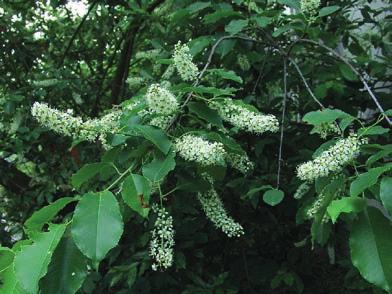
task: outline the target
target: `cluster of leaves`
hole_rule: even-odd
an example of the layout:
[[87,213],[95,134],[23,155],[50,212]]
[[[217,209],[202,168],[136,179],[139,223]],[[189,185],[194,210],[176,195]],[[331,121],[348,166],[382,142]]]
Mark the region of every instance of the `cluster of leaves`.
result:
[[[0,290],[5,293],[229,293],[318,293],[322,291],[338,293],[392,292],[392,270],[390,263],[392,196],[390,126],[387,121],[391,111],[380,114],[363,83],[370,86],[378,103],[388,109],[392,108],[390,98],[391,62],[390,17],[384,15],[388,4],[377,7],[355,1],[327,1],[312,18],[302,11],[299,1],[120,1],[88,1],[85,17],[76,17],[64,7],[65,1],[36,2],[33,6],[30,1],[6,2],[0,13],[0,37],[5,41],[0,52],[0,135],[1,205]],[[72,108],[79,116],[95,117],[116,105],[125,106],[143,98],[150,85],[164,81],[183,106],[168,130],[146,125],[135,111],[124,111],[120,121],[120,131],[110,137],[110,150],[104,152],[100,145],[61,138],[34,122],[29,112],[34,101],[44,101],[60,109]],[[228,166],[200,166],[177,157],[172,151],[174,139],[188,132],[222,143],[225,149],[236,154],[248,154],[255,166],[246,176]],[[362,147],[360,155],[338,174],[315,180],[301,193],[296,193],[301,184],[295,172],[298,165],[317,156],[352,131],[370,142]],[[232,97],[241,105],[280,117],[282,132],[258,136],[245,133],[225,122],[207,102],[220,97]],[[155,202],[164,206],[174,218],[175,240],[174,266],[164,272],[152,272],[148,244],[156,216],[149,210]],[[215,229],[204,215],[195,196],[211,187],[202,175],[209,174],[228,211],[244,228],[245,234],[239,238],[229,238]],[[174,64],[171,58],[174,46],[179,40],[188,44],[199,69],[206,69],[195,83],[183,82],[178,74],[166,74]],[[318,135],[326,125],[336,126],[338,133]],[[361,30],[371,25],[378,33],[365,35]],[[308,212],[317,200],[318,208],[310,218]],[[351,14],[356,8],[361,14],[354,21]],[[328,48],[340,48],[333,54],[329,54]],[[49,16],[40,11],[42,2]],[[349,61],[339,55],[351,56]]]

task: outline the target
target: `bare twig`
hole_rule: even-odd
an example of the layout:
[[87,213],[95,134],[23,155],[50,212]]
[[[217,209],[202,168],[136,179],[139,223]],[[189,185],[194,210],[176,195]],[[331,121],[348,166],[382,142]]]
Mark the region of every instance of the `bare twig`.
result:
[[277,182],[277,189],[279,189],[280,183],[280,178],[282,159],[283,144],[284,134],[284,125],[286,109],[287,91],[287,60],[288,59],[284,58],[283,71],[283,76],[284,92],[282,110],[281,126],[280,133],[279,153],[278,157],[278,161]]
[[390,126],[392,126],[392,122],[387,115],[386,115],[384,110],[377,98],[371,89],[363,76],[347,59],[336,52],[336,51],[329,47],[319,42],[307,39],[301,39],[297,40],[300,41],[312,44],[323,48],[328,51],[337,58],[339,59],[347,65],[361,81],[372,99],[383,116]]
[[325,109],[324,105],[318,100],[312,91],[310,87],[300,69],[296,62],[293,59],[289,58],[290,63],[294,65],[295,68],[302,80],[308,92],[314,101],[319,105],[321,109]]

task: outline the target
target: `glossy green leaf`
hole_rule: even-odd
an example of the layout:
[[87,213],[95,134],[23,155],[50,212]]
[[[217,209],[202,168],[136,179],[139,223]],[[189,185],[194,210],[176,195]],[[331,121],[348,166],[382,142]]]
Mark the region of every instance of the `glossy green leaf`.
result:
[[142,136],[146,139],[151,142],[160,150],[166,155],[169,151],[171,147],[171,143],[170,141],[164,132],[160,129],[151,126],[143,125],[132,125],[129,129],[131,132],[135,132],[137,135]]
[[350,115],[338,109],[323,109],[325,110],[321,110],[309,112],[303,117],[303,121],[304,121],[315,126],[322,125],[320,124],[326,123],[330,123],[334,121],[339,118],[340,119],[344,118],[351,117]]
[[335,6],[329,6],[321,8],[319,12],[319,17],[323,17],[334,13],[338,11],[340,8],[340,6],[333,5]]
[[344,197],[340,199],[332,201],[327,208],[327,211],[333,223],[335,223],[340,214],[343,213],[359,212],[363,210],[364,209],[366,205],[366,201],[364,198],[356,197]]
[[374,185],[377,181],[380,176],[380,175],[389,170],[392,169],[392,162],[381,167],[373,168],[368,171],[368,172],[360,174],[351,184],[350,189],[350,195],[353,196],[357,196],[368,188]]
[[392,227],[389,221],[376,209],[372,208],[368,208],[367,211],[360,214],[358,219],[352,225],[350,236],[350,242],[351,258],[354,265],[359,271],[362,276],[368,281],[382,288],[388,292],[392,290],[392,256],[391,252],[392,242]]
[[272,23],[273,19],[274,18],[262,16],[256,16],[258,17],[254,17],[254,20],[257,24],[258,25],[263,28],[267,27],[268,25]]
[[0,273],[4,271],[13,263],[15,253],[10,249],[6,247],[1,247],[0,245]]
[[357,133],[359,134],[357,135],[363,136],[368,135],[366,136],[375,135],[381,135],[385,134],[389,132],[389,130],[390,129],[379,126],[372,126],[374,127],[366,128],[360,128]]
[[284,192],[280,190],[274,189],[266,191],[263,195],[263,201],[271,206],[275,206],[280,203],[283,200],[284,196]]
[[234,35],[242,31],[248,24],[248,20],[243,20],[239,19],[241,20],[232,20],[229,24],[225,26],[225,31],[232,35]]
[[344,63],[340,63],[339,66],[339,70],[343,77],[348,80],[350,81],[354,81],[358,80],[358,78],[348,65],[347,65]]
[[72,202],[77,201],[77,198],[69,197],[63,197],[33,213],[33,214],[24,224],[27,231],[28,232],[40,231],[44,225],[50,222],[58,213],[61,210],[67,205]]
[[300,10],[301,6],[300,8],[300,1],[296,0],[278,0],[278,3],[282,4],[294,9],[299,10]]
[[147,164],[142,167],[143,175],[151,181],[154,182],[158,182],[162,180],[170,171],[174,170],[176,164],[174,158],[175,153],[170,153],[164,158],[157,158],[152,161],[152,162]]
[[222,9],[206,15],[203,20],[204,24],[212,24],[217,22],[223,19],[234,16],[241,16],[241,14],[232,10],[228,9]]
[[0,278],[2,282],[0,286],[0,293],[9,294],[25,294],[32,293],[26,291],[22,288],[18,279],[15,273],[14,268],[13,266],[9,266],[5,271],[0,274]]
[[67,225],[63,224],[58,225],[51,225],[48,232],[35,233],[32,237],[33,241],[31,245],[22,246],[20,251],[15,254],[14,268],[16,276],[21,286],[26,292],[34,294],[38,293],[39,280],[46,275],[49,263],[50,263],[53,253],[65,231]]
[[211,6],[211,2],[207,1],[208,2],[197,2],[193,3],[186,8],[190,13],[193,13],[198,12],[206,8]]
[[190,112],[194,113],[199,117],[212,124],[220,128],[223,128],[223,125],[222,120],[219,115],[217,111],[208,107],[206,104],[199,102],[190,102],[186,105],[190,111]]
[[136,174],[130,174],[124,181],[122,185],[122,190],[121,194],[124,201],[127,204],[135,211],[143,217],[147,217],[149,212],[149,202],[151,190],[151,185],[149,181],[144,177],[140,175]]
[[72,175],[71,182],[73,186],[77,189],[79,189],[83,183],[84,183],[91,179],[96,175],[99,173],[102,163],[93,163],[89,164],[86,164],[74,174]]
[[96,193],[88,193],[84,195],[76,207],[73,219],[71,232],[75,243],[82,253],[93,261],[96,268],[99,263],[106,255],[109,250],[116,246],[123,232],[123,222],[119,206],[117,201],[113,194],[109,191],[103,191]]
[[390,214],[392,214],[392,177],[383,177],[380,184],[380,198],[382,202],[384,207],[387,209]]
[[86,258],[79,250],[74,243],[73,239],[69,236],[67,236],[62,239],[54,252],[51,262],[49,265],[47,274],[40,282],[41,294],[74,294],[81,286],[87,275],[87,262]]

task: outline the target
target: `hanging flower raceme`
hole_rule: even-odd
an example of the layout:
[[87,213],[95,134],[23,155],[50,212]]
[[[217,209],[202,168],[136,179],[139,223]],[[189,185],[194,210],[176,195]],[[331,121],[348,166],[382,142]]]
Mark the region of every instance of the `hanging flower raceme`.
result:
[[208,191],[203,193],[198,193],[198,198],[202,206],[203,211],[205,212],[206,216],[216,227],[220,229],[229,237],[239,237],[244,234],[243,227],[238,223],[233,220],[227,213],[224,207],[222,202],[217,193],[213,188]]
[[170,93],[167,89],[163,88],[158,84],[152,84],[149,88],[146,95],[146,101],[149,108],[153,113],[165,115],[169,115],[174,113],[179,109],[179,104],[177,100],[174,95]]
[[93,142],[98,139],[106,149],[111,148],[107,143],[106,136],[110,133],[115,133],[118,129],[118,121],[122,113],[121,111],[114,111],[98,119],[90,119],[85,121],[80,117],[75,117],[72,110],[68,110],[65,112],[49,107],[46,103],[35,102],[31,109],[32,116],[42,125],[61,135],[71,137],[75,140],[77,140]]
[[267,131],[274,132],[278,131],[279,127],[279,123],[276,117],[272,115],[265,115],[260,113],[256,110],[247,105],[229,98],[218,100],[210,102],[210,106],[218,111],[221,117],[228,122],[242,130],[244,130],[252,133],[261,134]]
[[222,143],[218,142],[211,142],[207,140],[200,137],[189,134],[181,137],[176,140],[174,147],[177,153],[183,158],[188,161],[193,161],[198,163],[204,166],[211,165],[220,165],[224,164],[225,160],[227,154]]
[[175,46],[173,56],[174,64],[181,77],[184,81],[192,81],[196,79],[198,75],[199,72],[197,66],[193,63],[192,58],[189,47],[185,44],[183,44],[179,41]]
[[327,176],[332,173],[340,171],[347,164],[351,161],[359,154],[360,146],[367,141],[364,139],[359,139],[356,135],[352,135],[347,138],[341,139],[333,146],[327,150],[323,152],[313,160],[302,164],[297,168],[297,173],[298,177],[302,180],[311,181],[318,178]]
[[152,232],[152,239],[150,243],[150,255],[154,261],[152,265],[152,270],[163,269],[167,269],[172,265],[173,261],[174,234],[173,223],[173,219],[165,209],[164,207],[160,208],[156,206],[152,206],[154,212],[157,213],[157,218],[154,224],[154,228]]
[[245,154],[241,155],[239,154],[229,153],[227,157],[227,160],[230,165],[235,169],[236,169],[242,173],[245,174],[252,170],[254,167],[254,163],[250,161],[249,157]]

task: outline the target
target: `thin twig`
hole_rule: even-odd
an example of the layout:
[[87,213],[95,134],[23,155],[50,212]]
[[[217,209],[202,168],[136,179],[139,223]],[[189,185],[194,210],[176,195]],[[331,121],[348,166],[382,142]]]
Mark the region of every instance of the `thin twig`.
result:
[[347,59],[336,52],[336,51],[329,47],[319,42],[307,39],[301,39],[297,40],[315,45],[316,45],[323,48],[328,51],[332,54],[337,58],[344,62],[355,74],[360,79],[364,86],[367,91],[381,113],[390,126],[392,126],[392,122],[387,115],[386,115],[384,110],[377,98],[371,89],[363,76]]
[[64,52],[61,60],[61,64],[64,62],[65,58],[72,46],[73,42],[81,29],[87,18],[90,13],[95,6],[98,2],[98,0],[95,0],[90,6],[87,12],[83,17],[77,28],[71,38]]
[[279,149],[278,162],[277,183],[277,189],[279,189],[280,181],[281,166],[282,160],[283,143],[284,135],[284,125],[286,109],[287,91],[287,60],[288,59],[284,58],[283,70],[283,74],[284,94],[283,101],[282,114],[281,123],[280,138]]
[[290,63],[293,64],[298,73],[302,80],[308,92],[315,102],[319,105],[321,109],[325,109],[324,105],[318,100],[312,91],[310,87],[300,69],[296,62],[293,59],[289,58]]

